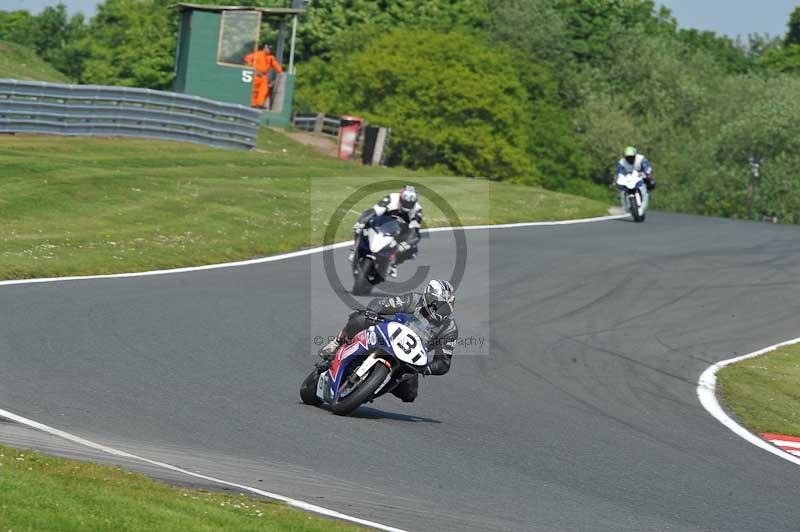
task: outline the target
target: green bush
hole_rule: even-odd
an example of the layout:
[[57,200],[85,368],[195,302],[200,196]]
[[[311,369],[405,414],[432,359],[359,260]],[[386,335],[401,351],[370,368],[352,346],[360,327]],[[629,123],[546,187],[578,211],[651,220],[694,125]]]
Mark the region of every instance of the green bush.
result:
[[523,176],[537,181],[538,172],[531,156],[526,152],[529,117],[527,92],[519,79],[508,54],[489,49],[483,44],[458,33],[442,33],[429,30],[402,30],[379,35],[354,51],[338,49],[333,52],[328,62],[316,61],[306,65],[305,74],[298,81],[297,97],[299,107],[334,114],[359,114],[370,122],[393,128],[389,163],[415,168],[431,168],[467,176],[483,176],[495,179]]

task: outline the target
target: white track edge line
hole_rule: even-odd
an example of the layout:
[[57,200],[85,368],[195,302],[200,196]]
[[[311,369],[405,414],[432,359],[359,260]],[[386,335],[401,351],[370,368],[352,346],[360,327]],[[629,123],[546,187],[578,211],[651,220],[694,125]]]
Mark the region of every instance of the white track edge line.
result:
[[800,465],[800,456],[795,456],[782,450],[751,432],[731,418],[724,410],[717,399],[716,392],[717,372],[728,365],[759,356],[783,347],[800,343],[800,337],[776,344],[748,354],[725,360],[716,363],[707,368],[700,376],[696,392],[701,403],[708,413],[737,435],[752,444],[794,464]]
[[[292,507],[389,532],[406,532],[404,530],[344,514],[305,502],[255,488],[192,472],[169,464],[148,459],[105,446],[29,419],[0,408],[0,416],[26,426],[108,454],[132,459],[219,484],[237,488],[283,502]],[[68,281],[127,278],[184,273],[266,263],[309,255],[329,249],[336,249],[350,245],[350,241],[256,259],[192,267],[117,274],[28,279],[0,281],[0,286]],[[626,215],[612,215],[599,217],[559,221],[527,222],[507,224],[465,226],[459,228],[445,227],[423,230],[428,233],[459,230],[473,230],[514,228],[582,224],[614,220],[626,217]]]
[[[293,252],[254,259],[189,267],[138,272],[114,274],[25,279],[0,281],[0,286],[54,282],[128,278],[185,273],[208,270],[237,267],[274,262],[314,254],[329,249],[336,249],[351,245],[352,241],[345,241],[325,246],[321,246]],[[446,227],[427,229],[422,232],[429,233],[460,230],[504,229],[513,228],[584,224],[607,221],[624,218],[628,215],[612,215],[599,217],[572,220],[537,222],[527,222],[507,224],[466,226],[457,228]]]
[[345,514],[309,503],[249,486],[231,482],[186,470],[176,466],[142,457],[99,444],[72,434],[26,418],[0,408],[0,417],[13,421],[20,424],[104,453],[135,460],[179,473],[252,493],[283,502],[289,506],[307,511],[389,532],[406,532],[404,530]]

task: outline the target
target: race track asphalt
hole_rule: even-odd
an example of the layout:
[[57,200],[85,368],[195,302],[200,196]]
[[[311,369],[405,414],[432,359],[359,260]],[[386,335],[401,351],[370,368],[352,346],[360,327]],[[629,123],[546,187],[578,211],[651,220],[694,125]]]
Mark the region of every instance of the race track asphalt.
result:
[[[485,340],[484,349],[462,347],[448,376],[423,379],[419,401],[411,405],[384,397],[347,419],[299,403],[298,386],[315,361],[313,337],[335,333],[347,311],[323,278],[319,254],[259,265],[149,277],[0,286],[0,408],[125,451],[409,530],[652,531],[800,531],[800,469],[740,439],[705,413],[694,394],[699,374],[711,363],[800,335],[800,228],[655,213],[643,225],[621,220],[579,225],[471,231],[467,233],[467,271],[458,291],[457,314],[462,336]],[[402,274],[409,277],[417,265],[431,265],[430,277],[450,276],[454,252],[453,235],[446,232],[430,235],[416,264],[403,265]],[[0,441],[30,445],[71,456],[97,457],[77,447],[0,422]],[[345,249],[334,254],[347,285]],[[147,469],[150,474],[186,483],[190,480]]]

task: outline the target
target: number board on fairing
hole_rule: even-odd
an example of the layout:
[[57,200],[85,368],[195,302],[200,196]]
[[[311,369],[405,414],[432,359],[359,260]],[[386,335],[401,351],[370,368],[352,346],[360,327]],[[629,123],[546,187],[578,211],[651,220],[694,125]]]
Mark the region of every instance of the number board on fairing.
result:
[[392,347],[396,356],[404,362],[415,365],[422,366],[427,365],[427,355],[421,340],[417,334],[410,328],[400,323],[393,322],[388,324],[387,329],[389,333]]

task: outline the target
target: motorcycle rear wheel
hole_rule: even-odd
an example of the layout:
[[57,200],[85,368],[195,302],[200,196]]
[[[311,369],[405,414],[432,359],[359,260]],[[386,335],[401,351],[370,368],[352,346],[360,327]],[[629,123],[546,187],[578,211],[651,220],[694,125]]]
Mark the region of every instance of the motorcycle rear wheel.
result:
[[334,414],[344,416],[348,415],[354,411],[363,403],[371,399],[377,389],[384,381],[389,374],[390,370],[384,363],[378,362],[371,368],[370,372],[356,388],[356,389],[345,397],[330,406]]

